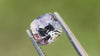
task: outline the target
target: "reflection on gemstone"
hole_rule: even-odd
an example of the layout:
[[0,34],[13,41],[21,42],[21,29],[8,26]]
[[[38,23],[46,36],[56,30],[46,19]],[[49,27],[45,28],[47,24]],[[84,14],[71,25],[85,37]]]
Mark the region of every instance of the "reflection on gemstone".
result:
[[42,15],[42,16],[37,18],[33,21],[32,22],[30,26],[30,29],[32,33],[33,37],[38,44],[43,45],[47,45],[53,42],[57,39],[58,39],[62,32],[62,28],[57,20],[55,16],[49,13],[48,13],[44,15]]

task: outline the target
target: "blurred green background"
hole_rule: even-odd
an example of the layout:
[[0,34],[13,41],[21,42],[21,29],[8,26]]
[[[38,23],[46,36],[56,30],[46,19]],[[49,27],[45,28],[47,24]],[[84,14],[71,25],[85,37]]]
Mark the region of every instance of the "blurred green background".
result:
[[[100,0],[0,0],[0,56],[38,56],[38,55],[32,43],[26,33],[26,29],[29,29],[30,25],[31,22],[37,17],[46,13],[52,13],[56,11],[59,13],[68,25],[77,38],[88,54],[90,56],[100,56]],[[40,46],[47,56],[78,56],[78,55],[72,46],[70,42],[66,36],[64,32],[63,32],[62,36],[56,41],[53,43],[47,46]]]

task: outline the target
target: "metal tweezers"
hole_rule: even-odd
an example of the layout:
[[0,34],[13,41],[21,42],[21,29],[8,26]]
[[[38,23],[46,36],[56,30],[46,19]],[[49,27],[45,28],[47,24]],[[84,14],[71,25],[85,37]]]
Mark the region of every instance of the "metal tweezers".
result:
[[[54,12],[54,14],[56,17],[58,21],[62,27],[64,31],[68,37],[71,43],[75,49],[79,56],[88,56],[88,55],[81,45],[80,44],[79,42],[71,31],[67,25],[63,20],[60,15],[56,12]],[[26,31],[34,46],[39,56],[45,56],[45,54],[43,52],[34,39],[29,30]]]

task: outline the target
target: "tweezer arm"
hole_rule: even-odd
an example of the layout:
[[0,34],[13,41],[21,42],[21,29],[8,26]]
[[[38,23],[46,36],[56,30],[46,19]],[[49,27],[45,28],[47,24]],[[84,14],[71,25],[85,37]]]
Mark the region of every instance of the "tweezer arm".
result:
[[26,31],[33,44],[39,55],[40,56],[46,56],[44,54],[36,42],[31,34],[29,30]]
[[88,55],[84,49],[82,47],[76,38],[67,25],[66,23],[65,25],[65,23],[58,13],[56,12],[54,12],[55,15],[61,25],[69,39],[72,44],[79,55],[80,56],[88,56]]

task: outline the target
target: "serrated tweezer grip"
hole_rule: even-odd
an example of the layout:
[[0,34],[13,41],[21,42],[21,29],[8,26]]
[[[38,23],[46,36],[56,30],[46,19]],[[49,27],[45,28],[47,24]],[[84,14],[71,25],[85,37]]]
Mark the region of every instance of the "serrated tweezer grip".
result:
[[32,42],[39,55],[40,56],[46,56],[44,54],[36,42],[31,34],[29,30],[26,31]]
[[61,25],[69,39],[75,49],[79,55],[80,56],[88,56],[88,55],[79,42],[71,31],[67,25],[60,16],[57,12],[54,12],[55,15]]

